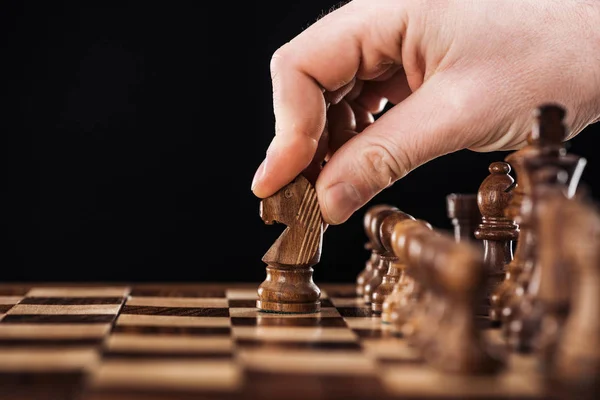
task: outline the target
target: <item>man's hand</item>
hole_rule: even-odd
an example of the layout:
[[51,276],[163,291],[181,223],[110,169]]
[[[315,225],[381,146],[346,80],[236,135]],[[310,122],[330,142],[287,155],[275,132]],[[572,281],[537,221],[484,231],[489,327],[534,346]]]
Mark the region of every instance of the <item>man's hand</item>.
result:
[[[328,162],[317,180],[316,187],[324,219],[331,224],[342,223],[379,192],[427,161],[465,148],[477,151],[512,150],[523,146],[531,126],[532,111],[541,103],[552,102],[565,106],[572,138],[600,116],[600,2],[589,0],[505,0],[463,1],[355,0],[325,16],[275,52],[271,64],[274,110],[276,119],[275,136],[251,186],[257,197],[268,197],[289,182],[308,166],[316,152],[318,141],[325,129],[330,133]],[[388,102],[394,105],[374,122],[374,115],[380,114]]]

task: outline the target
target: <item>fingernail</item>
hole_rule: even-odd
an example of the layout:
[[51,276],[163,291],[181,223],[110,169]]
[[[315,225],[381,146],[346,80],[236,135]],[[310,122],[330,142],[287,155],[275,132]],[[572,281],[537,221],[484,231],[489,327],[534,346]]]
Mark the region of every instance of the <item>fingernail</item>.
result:
[[340,182],[328,188],[325,193],[325,206],[327,215],[332,224],[338,224],[343,222],[350,217],[350,215],[360,207],[361,203],[357,190],[350,184],[345,182]]
[[254,175],[251,186],[251,190],[254,190],[257,184],[261,181],[265,171],[266,159],[261,162],[261,163]]

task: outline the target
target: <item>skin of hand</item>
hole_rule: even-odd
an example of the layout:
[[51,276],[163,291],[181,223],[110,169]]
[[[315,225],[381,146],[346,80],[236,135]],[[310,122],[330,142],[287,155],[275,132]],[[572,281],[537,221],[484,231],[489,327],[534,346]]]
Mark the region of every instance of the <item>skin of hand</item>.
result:
[[[531,129],[533,110],[544,102],[564,106],[571,139],[600,116],[600,0],[444,0],[354,0],[327,14],[275,52],[271,61],[275,122],[275,135],[253,180],[252,191],[258,198],[268,197],[291,181],[311,163],[323,132],[328,133],[327,161],[315,184],[324,220],[330,224],[341,224],[377,194],[419,166],[437,157],[463,149],[476,151],[515,150],[523,146]],[[382,112],[388,103],[391,107]]]

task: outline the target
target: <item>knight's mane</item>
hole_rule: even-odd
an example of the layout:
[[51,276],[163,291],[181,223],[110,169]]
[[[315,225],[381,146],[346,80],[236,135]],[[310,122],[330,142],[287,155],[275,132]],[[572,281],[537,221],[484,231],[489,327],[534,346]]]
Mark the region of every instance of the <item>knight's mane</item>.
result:
[[303,227],[304,233],[298,254],[297,263],[301,264],[307,263],[312,259],[320,244],[321,231],[320,233],[321,217],[319,205],[315,188],[307,182],[301,203],[296,217],[299,225]]

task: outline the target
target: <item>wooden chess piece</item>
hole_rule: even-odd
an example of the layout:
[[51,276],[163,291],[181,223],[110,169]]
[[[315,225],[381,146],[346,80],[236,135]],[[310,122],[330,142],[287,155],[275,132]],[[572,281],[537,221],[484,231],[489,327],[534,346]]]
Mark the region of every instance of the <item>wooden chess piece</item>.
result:
[[496,373],[504,366],[504,360],[491,352],[489,347],[476,323],[476,312],[487,275],[480,249],[472,243],[456,243],[450,235],[442,234],[424,241],[423,252],[434,254],[420,268],[427,271],[429,284],[433,291],[438,292],[446,305],[443,309],[444,314],[439,320],[439,324],[429,340],[423,343],[422,352],[426,360],[436,368],[445,372],[471,375]]
[[409,322],[415,311],[417,305],[421,300],[424,295],[422,288],[416,278],[418,274],[420,266],[420,254],[418,246],[413,246],[409,255],[409,250],[413,241],[417,241],[417,245],[422,237],[430,236],[436,234],[431,225],[421,220],[415,221],[403,221],[395,226],[391,241],[394,252],[398,257],[404,261],[405,284],[398,288],[397,292],[384,309],[384,313],[389,313],[389,321],[392,333],[403,336],[412,334],[415,330]]
[[276,194],[261,201],[260,213],[264,223],[271,224],[277,222],[287,225],[285,230],[261,259],[267,264],[266,270],[267,278],[258,288],[257,308],[264,311],[291,313],[311,313],[320,311],[320,290],[313,282],[313,265],[319,262],[325,225],[322,219],[315,189],[304,176],[299,175],[295,180],[280,190]]
[[397,208],[387,204],[379,204],[369,207],[363,216],[363,227],[368,240],[365,246],[366,249],[370,251],[370,257],[365,264],[365,268],[359,273],[356,279],[356,294],[361,297],[364,295],[364,285],[373,277],[373,269],[379,262],[379,253],[374,244],[374,238],[371,233],[370,226],[373,216],[382,210],[387,209],[397,209]]
[[446,196],[446,201],[447,217],[452,221],[454,235],[456,242],[467,241],[475,241],[474,233],[481,222],[482,217],[477,202],[477,194],[452,193]]
[[568,136],[568,132],[564,122],[565,112],[562,107],[548,103],[536,109],[534,113],[535,121],[530,136],[531,147],[520,157],[520,176],[527,190],[521,200],[518,219],[520,226],[526,229],[526,235],[521,235],[517,249],[518,255],[522,269],[512,284],[508,285],[502,293],[502,297],[499,302],[502,306],[501,316],[502,332],[515,350],[525,352],[530,351],[529,340],[521,340],[520,337],[532,329],[522,329],[521,312],[524,308],[523,302],[537,265],[537,234],[533,226],[535,217],[535,209],[536,205],[532,197],[534,186],[534,173],[540,169],[552,166],[561,170],[566,174],[564,180],[565,194],[568,199],[576,194],[580,178],[587,161],[583,158],[567,152],[563,142]]
[[391,324],[395,322],[393,317],[395,313],[398,320],[399,309],[407,305],[410,301],[412,293],[415,287],[413,278],[408,275],[406,271],[407,265],[406,252],[399,250],[405,247],[407,233],[414,228],[424,228],[432,230],[431,225],[423,220],[416,220],[412,218],[397,222],[393,229],[389,242],[393,251],[397,258],[396,266],[400,271],[400,275],[391,293],[387,296],[382,305],[381,321],[385,324]]
[[323,234],[327,227],[322,217],[315,187],[316,180],[322,168],[329,146],[328,141],[329,135],[326,127],[320,138],[313,160],[294,180],[271,196],[260,201],[260,215],[265,224],[281,223],[288,226],[263,256],[262,261],[266,263],[266,279],[259,285],[256,305],[259,311],[285,313],[314,313],[320,311],[320,290],[313,281],[313,266],[319,262],[322,249]]
[[511,198],[514,180],[509,174],[511,170],[510,165],[504,162],[493,162],[489,167],[490,175],[484,179],[479,188],[477,196],[478,204],[483,220],[474,234],[477,239],[483,240],[484,250],[484,263],[487,273],[486,289],[484,293],[484,299],[479,312],[483,315],[490,315],[490,297],[494,290],[503,280],[505,273],[505,267],[512,259],[512,242],[518,238],[518,226],[511,220],[504,216],[504,211]]
[[404,266],[394,252],[391,242],[391,238],[396,224],[405,220],[415,220],[412,216],[398,210],[384,218],[380,226],[379,233],[379,237],[385,251],[379,257],[385,258],[388,263],[388,269],[383,277],[380,285],[375,290],[372,295],[371,302],[371,308],[374,313],[381,313],[383,310],[383,304],[386,298],[390,295],[398,281],[400,280]]
[[572,200],[565,213],[565,217],[562,235],[569,240],[565,247],[567,254],[573,268],[572,275],[572,286],[570,292],[570,312],[563,326],[556,348],[549,374],[550,381],[557,384],[559,393],[566,394],[561,398],[588,399],[596,399],[600,388],[600,289],[600,229],[600,211],[597,204]]
[[363,299],[365,303],[370,306],[371,304],[373,294],[383,280],[383,276],[388,272],[390,263],[395,258],[390,258],[389,254],[386,250],[381,240],[380,233],[380,228],[385,218],[392,214],[400,211],[396,208],[391,209],[382,209],[373,215],[373,217],[370,222],[369,236],[373,241],[373,249],[379,254],[378,263],[373,266],[372,273],[369,280],[365,281],[365,285],[363,287]]

